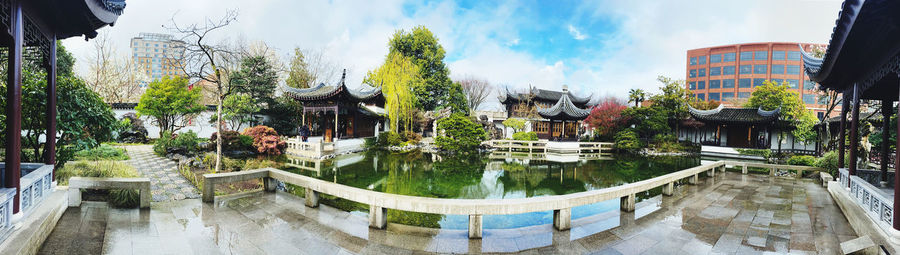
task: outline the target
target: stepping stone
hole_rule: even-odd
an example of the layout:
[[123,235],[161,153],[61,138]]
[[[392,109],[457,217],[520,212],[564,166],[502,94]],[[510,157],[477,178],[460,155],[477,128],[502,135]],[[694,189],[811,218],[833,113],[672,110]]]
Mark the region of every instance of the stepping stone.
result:
[[863,236],[861,237],[843,242],[840,245],[843,254],[877,254],[877,247],[873,241],[867,236]]

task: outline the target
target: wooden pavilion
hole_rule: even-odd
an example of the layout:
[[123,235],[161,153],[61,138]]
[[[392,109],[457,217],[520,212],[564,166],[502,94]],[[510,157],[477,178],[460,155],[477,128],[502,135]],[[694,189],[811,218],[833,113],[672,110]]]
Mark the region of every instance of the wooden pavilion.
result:
[[777,125],[780,109],[769,111],[751,108],[725,108],[723,104],[712,110],[699,110],[689,106],[689,111],[692,118],[689,122],[695,125],[681,124],[687,128],[679,129],[687,134],[678,134],[690,141],[705,145],[724,146],[736,148],[756,148],[765,149],[770,147],[772,134],[778,129]]
[[[11,227],[12,214],[25,214],[52,191],[54,166],[56,162],[57,106],[56,81],[57,40],[78,36],[88,39],[98,36],[97,29],[114,24],[125,8],[125,0],[0,0],[0,26],[3,31],[0,35],[0,44],[5,50],[7,76],[6,80],[5,131],[5,146],[4,163],[0,167],[0,179],[3,185],[0,189],[0,239],[5,238],[2,233]],[[46,140],[43,153],[43,163],[21,163],[22,103],[22,68],[25,61],[40,63],[40,67],[46,69],[46,132],[51,135]]]
[[[867,224],[855,224],[854,227],[860,235],[882,236],[890,251],[896,253],[900,244],[900,215],[892,211],[900,206],[900,175],[896,174],[896,170],[889,172],[886,164],[881,164],[880,170],[861,169],[858,163],[860,116],[860,107],[864,100],[881,100],[883,116],[891,116],[894,102],[900,98],[900,34],[900,1],[880,0],[845,0],[823,58],[816,58],[804,52],[803,59],[806,74],[823,89],[843,92],[839,134],[838,156],[840,188],[829,186],[829,190],[853,225],[854,220],[871,222]],[[887,162],[890,148],[885,141],[881,149],[882,162]],[[890,133],[889,121],[883,121],[883,131],[886,136]],[[894,155],[893,162],[900,162],[900,157]],[[847,153],[849,163],[843,159]]]
[[506,90],[500,95],[499,100],[505,106],[509,118],[523,118],[530,122],[531,131],[535,132],[540,139],[557,140],[577,140],[580,133],[582,122],[590,113],[590,103],[592,96],[583,97],[577,96],[569,91],[564,85],[562,91],[555,91],[540,89],[532,89],[525,93],[517,93]]
[[326,85],[322,83],[314,87],[302,89],[284,87],[286,94],[303,105],[302,116],[302,123],[311,129],[313,135],[322,136],[325,142],[330,142],[337,138],[348,138],[371,137],[377,135],[378,131],[384,129],[383,121],[385,100],[379,87],[372,87],[364,84],[357,90],[349,89],[345,83],[346,69],[342,76],[338,84],[332,85]]

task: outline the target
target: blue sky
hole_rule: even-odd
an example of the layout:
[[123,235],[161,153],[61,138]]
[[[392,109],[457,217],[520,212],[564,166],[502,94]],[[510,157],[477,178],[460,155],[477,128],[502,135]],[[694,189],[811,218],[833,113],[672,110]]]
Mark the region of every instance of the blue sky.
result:
[[[641,88],[654,93],[659,85],[655,80],[658,74],[684,80],[686,50],[724,44],[769,41],[827,43],[841,4],[837,0],[679,1],[652,0],[632,1],[407,1],[398,0],[376,1],[352,0],[343,1],[243,0],[129,0],[125,13],[114,27],[102,28],[100,33],[111,38],[122,57],[128,57],[128,40],[141,32],[169,32],[160,26],[169,23],[171,18],[183,23],[197,22],[205,17],[218,18],[228,9],[239,10],[238,21],[216,36],[216,40],[263,41],[286,62],[294,47],[322,52],[329,62],[348,70],[350,84],[359,84],[367,71],[378,67],[387,53],[387,42],[394,31],[424,25],[436,35],[447,52],[445,60],[454,79],[470,76],[484,78],[497,87],[506,86],[519,90],[531,86],[558,90],[564,83],[578,93],[624,97],[630,88]],[[80,37],[64,40],[65,45],[76,55],[78,73],[84,73],[92,47]],[[499,108],[495,101],[489,101],[485,109]]]

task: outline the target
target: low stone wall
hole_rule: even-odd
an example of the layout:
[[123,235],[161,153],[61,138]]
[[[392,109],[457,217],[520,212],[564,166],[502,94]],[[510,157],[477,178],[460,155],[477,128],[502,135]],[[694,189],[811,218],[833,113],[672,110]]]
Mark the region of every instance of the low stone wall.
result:
[[131,189],[138,190],[140,194],[140,208],[149,208],[150,206],[151,193],[150,188],[150,180],[147,178],[108,178],[86,177],[73,177],[69,179],[68,202],[69,207],[77,207],[81,205],[81,189]]

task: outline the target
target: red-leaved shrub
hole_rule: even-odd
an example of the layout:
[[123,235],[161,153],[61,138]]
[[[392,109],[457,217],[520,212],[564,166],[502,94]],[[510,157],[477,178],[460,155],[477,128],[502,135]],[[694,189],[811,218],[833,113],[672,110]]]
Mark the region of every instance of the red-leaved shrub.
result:
[[286,143],[280,139],[276,131],[272,128],[267,126],[260,125],[253,127],[247,128],[243,130],[242,135],[253,137],[253,142],[252,146],[256,149],[258,153],[270,156],[277,156],[283,153],[283,151],[286,147]]

